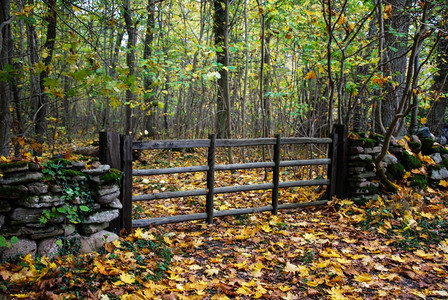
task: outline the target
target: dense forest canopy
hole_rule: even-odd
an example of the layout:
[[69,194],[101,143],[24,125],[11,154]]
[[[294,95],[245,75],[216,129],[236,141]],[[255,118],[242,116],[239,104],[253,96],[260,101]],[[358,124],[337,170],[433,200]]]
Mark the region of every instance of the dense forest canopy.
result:
[[271,136],[275,133],[291,136],[328,136],[334,124],[347,124],[352,131],[371,131],[393,137],[426,125],[437,135],[442,134],[445,120],[447,84],[447,1],[377,0],[294,0],[86,0],[1,0],[0,15],[0,115],[0,137],[1,155],[20,154],[26,141],[37,153],[42,143],[54,144],[77,137],[96,134],[99,130],[112,130],[157,138],[203,138],[215,132],[222,138]]

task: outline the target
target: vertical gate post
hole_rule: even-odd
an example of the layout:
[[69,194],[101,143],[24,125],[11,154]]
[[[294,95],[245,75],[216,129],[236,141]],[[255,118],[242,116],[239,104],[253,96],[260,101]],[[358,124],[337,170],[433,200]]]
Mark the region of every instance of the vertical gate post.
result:
[[[99,160],[101,164],[106,164],[115,169],[122,170],[121,165],[120,137],[120,134],[115,132],[109,132],[99,132]],[[112,220],[109,225],[109,230],[118,234],[121,229],[121,215],[116,219]]]
[[281,143],[281,139],[280,134],[276,135],[276,143],[274,146],[274,154],[273,158],[274,162],[273,175],[273,179],[272,200],[272,214],[275,215],[278,213],[278,203],[279,189],[280,167],[280,161]]
[[132,144],[133,140],[132,136],[126,135],[121,135],[121,157],[122,175],[121,200],[123,206],[120,212],[121,220],[121,228],[125,230],[128,235],[132,232],[132,159]]
[[213,224],[214,206],[214,186],[215,180],[214,176],[215,170],[215,162],[216,140],[216,135],[212,133],[209,137],[210,141],[210,145],[208,151],[208,160],[207,183],[206,209],[207,217],[207,224]]
[[335,125],[333,133],[333,142],[330,146],[330,150],[329,152],[332,162],[329,167],[329,171],[330,185],[328,195],[329,199],[334,196],[336,196],[341,199],[346,197],[347,193],[347,185],[348,163],[347,157],[348,153],[348,128],[344,125]]

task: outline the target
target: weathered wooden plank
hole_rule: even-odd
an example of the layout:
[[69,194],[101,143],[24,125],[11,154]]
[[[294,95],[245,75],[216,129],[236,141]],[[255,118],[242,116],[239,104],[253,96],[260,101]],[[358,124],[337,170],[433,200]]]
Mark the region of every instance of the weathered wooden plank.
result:
[[162,149],[181,148],[210,147],[210,140],[206,139],[199,139],[197,140],[164,140],[142,141],[137,141],[133,142],[133,149],[140,150]]
[[220,211],[215,211],[214,214],[217,217],[222,217],[226,216],[239,215],[255,213],[268,211],[272,211],[272,206],[265,206],[263,207],[248,208],[240,209],[236,209]]
[[207,183],[207,192],[206,203],[207,223],[212,225],[213,221],[214,201],[214,195],[215,173],[215,163],[216,141],[216,135],[212,134],[209,138],[210,138],[210,146],[208,150],[208,160]]
[[332,143],[332,139],[330,138],[320,138],[302,137],[286,137],[282,138],[282,145],[287,144],[328,144]]
[[174,198],[185,197],[196,196],[207,195],[207,190],[205,189],[199,189],[195,190],[179,191],[171,192],[157,193],[142,195],[132,196],[132,200],[133,202],[140,201],[146,201],[158,199],[163,199]]
[[122,163],[121,163],[123,175],[122,180],[122,185],[121,196],[123,206],[120,214],[122,217],[122,228],[124,228],[129,235],[132,231],[132,137],[123,135],[121,138],[121,155]]
[[270,145],[274,145],[276,141],[275,138],[255,138],[253,139],[217,139],[216,142],[216,146],[219,147],[236,147],[251,146]]
[[254,163],[232,164],[218,165],[215,166],[215,171],[232,170],[245,169],[264,168],[274,167],[275,164],[272,162],[256,162]]
[[313,165],[326,165],[331,164],[331,159],[327,158],[325,159],[312,159],[302,160],[282,161],[280,163],[280,167],[300,166]]
[[327,204],[328,200],[321,200],[319,201],[309,202],[297,203],[293,203],[283,204],[279,205],[279,209],[292,209],[304,207],[315,206],[323,205]]
[[181,215],[165,217],[155,218],[145,219],[133,220],[132,225],[135,228],[139,227],[143,227],[168,224],[174,223],[178,223],[187,221],[202,220],[207,218],[207,214],[205,213],[198,213],[200,214]]
[[252,191],[263,190],[272,189],[274,185],[272,184],[274,183],[268,183],[266,184],[262,184],[246,185],[242,185],[223,187],[218,187],[214,188],[214,193],[216,194],[231,193],[237,192]]
[[205,166],[200,166],[178,167],[174,168],[152,169],[134,169],[132,174],[134,175],[132,176],[143,176],[160,175],[165,174],[182,173],[186,173],[199,172],[208,171],[209,167],[204,165]]
[[326,179],[319,179],[315,180],[306,180],[296,181],[280,182],[279,184],[280,188],[296,187],[303,186],[309,186],[324,185],[328,185],[330,184],[330,180]]
[[279,189],[280,167],[280,161],[281,143],[281,139],[280,135],[276,135],[276,144],[274,147],[274,156],[273,158],[275,166],[273,169],[273,179],[272,200],[272,214],[276,215],[278,212],[278,203]]

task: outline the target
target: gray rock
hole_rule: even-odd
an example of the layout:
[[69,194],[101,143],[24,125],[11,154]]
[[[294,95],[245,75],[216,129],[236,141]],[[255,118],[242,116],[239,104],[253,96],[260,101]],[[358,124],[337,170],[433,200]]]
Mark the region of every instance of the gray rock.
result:
[[18,241],[9,248],[0,248],[0,256],[1,260],[3,260],[19,256],[24,256],[30,253],[33,258],[36,255],[37,245],[35,241],[27,239],[21,238],[19,237]]
[[362,160],[360,161],[371,160],[372,158],[372,156],[367,154],[359,154],[357,155],[352,155],[348,157],[348,159],[353,161]]
[[382,151],[382,147],[380,146],[375,146],[377,147],[369,148],[365,148],[365,154],[377,154],[381,152]]
[[82,161],[78,162],[72,162],[73,168],[78,169],[80,170],[85,169],[86,163]]
[[95,224],[84,225],[82,228],[82,229],[84,233],[89,235],[100,231],[107,228],[109,226],[109,222],[103,222],[105,223]]
[[122,209],[122,204],[118,198],[115,198],[112,202],[107,205],[108,207],[118,209]]
[[33,240],[38,240],[56,236],[58,235],[62,235],[65,231],[63,229],[55,226],[48,226],[50,227],[39,228],[35,228],[29,229],[29,237]]
[[349,147],[349,155],[362,154],[364,153],[364,148],[359,146],[352,146],[354,147]]
[[442,162],[442,158],[440,154],[441,153],[435,153],[429,156],[434,160],[434,161],[437,165],[438,164]]
[[24,198],[17,200],[17,204],[18,204],[24,207],[31,208],[38,208],[51,207],[63,205],[65,201],[57,196],[46,195],[42,195],[40,196],[32,196],[25,198]]
[[[20,165],[17,165],[17,163],[13,163],[9,164],[1,165],[3,166],[1,170],[0,169],[0,173],[6,174],[18,172],[25,171],[29,170],[29,164],[27,163],[20,163]],[[16,166],[13,165],[16,164]]]
[[364,167],[349,167],[348,170],[349,173],[361,173],[366,171],[366,168]]
[[72,224],[66,224],[62,226],[64,231],[64,236],[69,236],[76,232],[76,227]]
[[0,200],[0,212],[3,213],[8,212],[12,210],[12,207],[9,202],[8,202],[4,200]]
[[35,183],[28,184],[28,189],[30,194],[37,195],[45,194],[48,193],[48,185],[40,182],[33,182]]
[[61,248],[57,243],[58,239],[53,237],[53,238],[44,239],[38,242],[37,251],[38,255],[41,256],[45,256],[50,258],[51,259],[55,258],[55,257],[59,256],[61,249]]
[[27,183],[38,181],[43,177],[43,174],[39,172],[27,172],[23,173],[15,173],[12,175],[7,177],[1,178],[0,176],[0,184],[7,185],[11,185]]
[[79,253],[84,254],[90,253],[96,251],[100,248],[105,244],[119,239],[118,235],[114,233],[108,231],[102,230],[102,231],[98,232],[86,237],[81,237],[80,240],[80,248]]
[[63,189],[60,185],[56,184],[51,184],[50,187],[50,191],[53,193],[61,193]]
[[97,168],[93,169],[83,169],[82,172],[89,175],[94,176],[103,174],[109,171],[110,170],[110,166],[108,165],[99,165]]
[[32,171],[41,171],[41,166],[39,164],[35,163],[29,163],[29,170]]
[[[9,218],[9,222],[13,225],[32,223],[40,223],[40,219],[43,214],[43,211],[46,209],[40,208],[33,209],[29,208],[15,208],[12,212]],[[59,223],[63,221],[65,219],[62,215],[61,217],[52,219],[48,222],[55,223]]]
[[103,205],[111,203],[114,200],[119,197],[120,193],[120,191],[116,191],[116,192],[109,194],[101,196],[98,197],[96,201],[101,204]]
[[394,155],[390,154],[386,154],[382,161],[385,165],[387,167],[389,165],[398,163],[398,160]]
[[119,192],[119,188],[117,185],[113,184],[114,185],[108,185],[100,187],[98,190],[93,192],[94,195],[98,197],[99,197],[111,194],[118,192]]
[[22,185],[2,185],[0,191],[0,199],[16,199],[24,197],[26,197],[28,193],[28,189],[26,186]]
[[433,170],[430,177],[433,180],[440,180],[448,178],[448,171],[446,167],[444,167],[438,170]]
[[119,210],[117,209],[109,209],[105,210],[100,210],[95,212],[87,217],[83,222],[85,224],[100,223],[109,222],[115,219],[119,216]]
[[414,142],[420,143],[421,145],[421,141],[417,135],[412,135],[411,137],[411,141]]

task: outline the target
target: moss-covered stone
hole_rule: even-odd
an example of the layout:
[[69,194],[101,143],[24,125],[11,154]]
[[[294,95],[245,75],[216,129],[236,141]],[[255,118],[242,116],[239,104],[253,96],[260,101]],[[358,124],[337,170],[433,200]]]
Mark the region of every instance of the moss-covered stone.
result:
[[425,189],[427,186],[428,185],[427,178],[425,175],[417,174],[415,174],[412,178],[411,182],[411,186],[420,188],[421,189]]
[[389,165],[387,168],[387,173],[386,173],[391,180],[401,180],[403,177],[405,173],[405,169],[404,165],[400,163],[396,163],[396,164]]
[[70,177],[74,177],[79,176],[88,178],[87,177],[89,176],[79,171],[69,169],[65,169],[61,171],[64,176]]
[[404,151],[402,157],[401,163],[404,165],[405,169],[409,171],[413,169],[420,168],[422,165],[421,161],[416,157],[410,154],[406,151]]
[[66,159],[60,158],[56,158],[58,159],[54,159],[49,162],[56,164],[57,165],[61,165],[65,167],[70,166],[71,166],[72,162]]
[[26,197],[28,193],[28,189],[25,186],[21,185],[0,185],[0,199],[14,199],[24,197]]
[[444,154],[448,154],[448,149],[444,147],[438,147],[439,152],[438,150],[438,152],[443,155]]
[[376,144],[383,143],[385,139],[386,138],[382,135],[378,134],[373,133],[375,134],[371,134],[369,138],[375,140],[376,142]]
[[409,142],[408,145],[412,152],[417,154],[421,151],[422,145],[420,142]]
[[25,161],[18,161],[18,162],[0,163],[0,171],[9,169],[13,168],[17,168],[26,166],[29,163]]
[[426,155],[433,154],[434,152],[433,145],[434,147],[434,140],[430,138],[423,138],[421,139],[422,149],[422,154]]
[[448,168],[448,158],[444,159],[443,159],[441,163],[439,165],[443,166],[444,167]]
[[107,183],[112,182],[118,182],[121,177],[121,171],[117,169],[111,168],[108,172],[100,176],[100,180],[103,182]]

